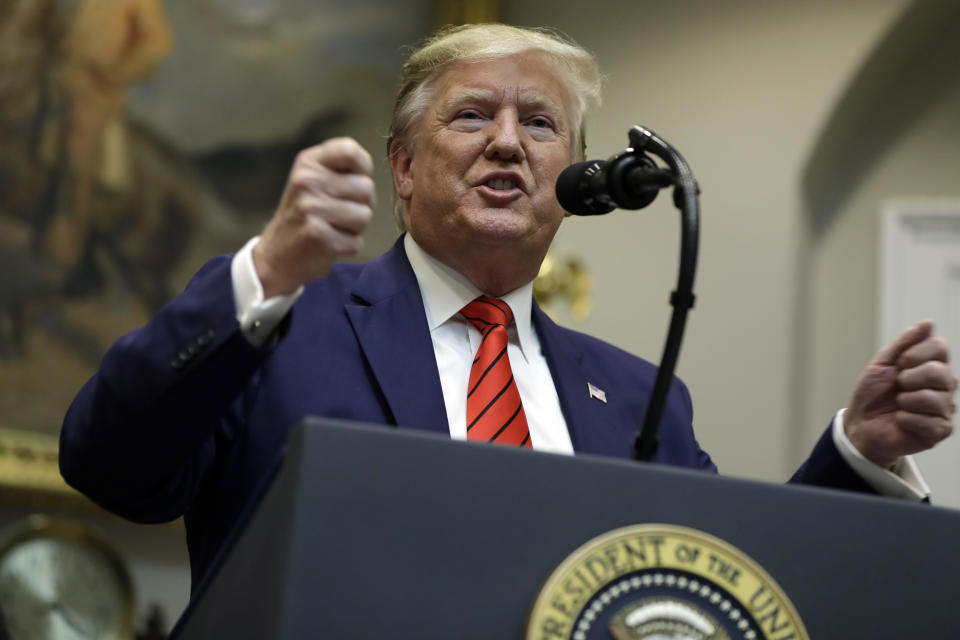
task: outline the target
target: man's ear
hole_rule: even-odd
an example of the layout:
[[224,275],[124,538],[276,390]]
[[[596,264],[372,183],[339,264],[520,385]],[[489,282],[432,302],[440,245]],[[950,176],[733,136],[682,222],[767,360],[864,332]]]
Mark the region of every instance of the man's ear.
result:
[[408,200],[412,197],[413,185],[413,173],[412,169],[413,155],[408,149],[408,144],[396,139],[391,142],[389,157],[395,192],[401,200]]

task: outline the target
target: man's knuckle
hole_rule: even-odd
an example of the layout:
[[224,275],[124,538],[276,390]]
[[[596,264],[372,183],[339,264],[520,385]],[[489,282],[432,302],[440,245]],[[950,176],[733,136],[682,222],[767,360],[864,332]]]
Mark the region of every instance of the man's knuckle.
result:
[[326,220],[320,216],[316,215],[311,215],[306,218],[306,223],[303,228],[304,235],[309,242],[314,245],[319,245],[322,247],[329,244],[331,231],[330,226]]
[[309,208],[307,204],[307,199],[301,194],[291,200],[290,206],[297,217],[303,217],[307,212]]
[[333,154],[340,156],[354,156],[357,152],[357,150],[362,148],[352,137],[340,136],[327,140],[324,144],[326,150]]
[[953,433],[955,428],[951,420],[944,420],[943,435],[944,438],[949,437]]
[[928,446],[932,447],[949,436],[952,432],[952,425],[947,421],[941,418],[928,432]]
[[360,250],[359,237],[340,232],[334,236],[332,248],[338,256],[350,257],[357,254]]
[[933,374],[937,377],[942,379],[949,380],[953,375],[952,369],[946,362],[937,360],[938,361],[932,361],[928,363]]
[[317,179],[317,172],[305,166],[298,166],[292,171],[289,181],[294,188],[300,191],[309,190],[314,181]]
[[374,214],[372,207],[368,206],[361,206],[358,211],[358,219],[362,224],[365,228],[372,221]]

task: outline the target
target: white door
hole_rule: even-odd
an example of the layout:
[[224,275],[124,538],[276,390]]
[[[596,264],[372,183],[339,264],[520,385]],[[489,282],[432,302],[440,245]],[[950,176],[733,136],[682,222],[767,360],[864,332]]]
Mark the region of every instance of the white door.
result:
[[[937,323],[937,332],[950,342],[955,370],[960,362],[960,200],[917,199],[892,201],[885,205],[881,252],[880,333],[881,345],[886,345],[906,327],[924,318],[934,318]],[[960,428],[952,436],[932,450],[918,455],[917,461],[932,491],[932,500],[936,505],[960,508]],[[960,427],[960,422],[955,417],[955,428]]]

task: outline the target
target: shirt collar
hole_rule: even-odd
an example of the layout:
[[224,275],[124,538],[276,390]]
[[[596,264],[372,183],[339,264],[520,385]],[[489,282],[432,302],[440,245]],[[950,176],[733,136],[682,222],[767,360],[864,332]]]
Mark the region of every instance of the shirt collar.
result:
[[[416,242],[408,232],[404,238],[404,249],[418,281],[430,331],[432,331],[452,318],[468,303],[483,293],[464,276],[427,254]],[[509,304],[514,316],[520,348],[526,359],[531,348],[531,316],[533,283],[530,282],[498,298]]]

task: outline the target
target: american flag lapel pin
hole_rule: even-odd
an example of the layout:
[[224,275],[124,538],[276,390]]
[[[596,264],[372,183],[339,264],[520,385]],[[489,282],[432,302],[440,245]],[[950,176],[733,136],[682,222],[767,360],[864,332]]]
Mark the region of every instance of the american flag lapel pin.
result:
[[589,397],[596,399],[606,404],[607,402],[605,391],[599,388],[589,381],[587,384]]

